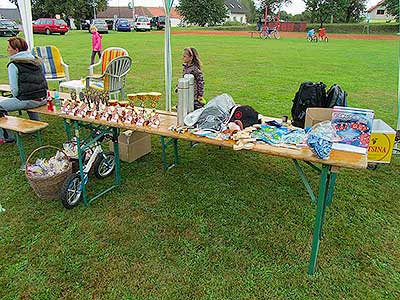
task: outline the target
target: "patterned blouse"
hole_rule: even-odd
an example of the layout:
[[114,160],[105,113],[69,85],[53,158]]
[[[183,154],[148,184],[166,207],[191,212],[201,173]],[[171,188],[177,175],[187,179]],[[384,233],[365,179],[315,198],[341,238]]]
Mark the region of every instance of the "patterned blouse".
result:
[[183,75],[188,74],[192,74],[194,77],[194,96],[196,101],[199,97],[203,97],[204,89],[204,81],[202,72],[199,68],[194,65],[187,66],[186,64],[183,64]]

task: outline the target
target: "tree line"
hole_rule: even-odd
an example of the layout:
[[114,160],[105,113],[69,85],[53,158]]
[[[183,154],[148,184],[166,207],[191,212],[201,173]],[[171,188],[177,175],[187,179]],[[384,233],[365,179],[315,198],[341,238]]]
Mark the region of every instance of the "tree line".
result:
[[[303,0],[306,8],[304,12],[294,16],[284,11],[280,11],[280,19],[288,21],[306,21],[312,23],[318,23],[322,24],[330,22],[339,23],[353,23],[361,21],[365,16],[367,0]],[[109,0],[64,0],[60,1],[38,0],[32,0],[32,13],[33,19],[44,17],[53,17],[57,14],[67,17],[71,17],[77,20],[82,19],[89,19],[93,18],[93,7],[95,6],[97,11],[103,11],[107,6]],[[222,24],[226,19],[228,15],[228,11],[224,4],[224,0],[180,0],[177,9],[183,18],[185,22],[200,26]],[[290,4],[292,0],[239,0],[248,10],[247,21],[254,24],[259,18],[263,18],[266,7],[270,15],[276,14],[284,4]],[[385,4],[389,12],[398,18],[399,4],[398,0],[386,0]],[[8,0],[17,5],[17,0]]]

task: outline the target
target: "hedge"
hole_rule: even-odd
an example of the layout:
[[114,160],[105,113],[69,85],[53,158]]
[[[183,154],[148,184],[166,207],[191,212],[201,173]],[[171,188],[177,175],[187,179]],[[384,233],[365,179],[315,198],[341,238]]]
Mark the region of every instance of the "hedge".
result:
[[[323,24],[328,33],[349,33],[358,34],[365,33],[365,29],[366,23],[337,24]],[[191,27],[181,28],[184,30],[206,30],[229,31],[255,31],[257,27],[256,24],[249,24],[251,25],[235,26],[223,26],[195,27]],[[369,32],[372,34],[395,34],[399,32],[399,24],[397,23],[385,24],[387,23],[370,23],[369,26]],[[307,24],[307,30],[312,28],[317,29],[319,28],[319,24]]]

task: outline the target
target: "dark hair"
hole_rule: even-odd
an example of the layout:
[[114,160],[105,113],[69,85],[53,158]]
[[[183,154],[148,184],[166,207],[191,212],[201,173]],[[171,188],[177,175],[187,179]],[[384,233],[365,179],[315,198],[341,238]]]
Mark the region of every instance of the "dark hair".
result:
[[24,39],[20,37],[13,37],[9,39],[8,38],[8,42],[11,48],[16,49],[14,50],[24,51],[28,50],[28,45]]
[[196,66],[197,68],[201,70],[201,63],[200,58],[198,52],[195,48],[189,47],[187,48],[185,48],[184,51],[187,54],[191,57],[192,57],[192,64]]

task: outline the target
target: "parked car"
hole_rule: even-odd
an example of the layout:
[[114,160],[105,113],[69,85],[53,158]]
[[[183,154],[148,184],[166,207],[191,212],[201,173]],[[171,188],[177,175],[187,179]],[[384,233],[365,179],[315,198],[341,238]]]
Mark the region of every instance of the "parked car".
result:
[[33,25],[33,33],[44,33],[48,35],[52,34],[53,33],[59,33],[63,36],[69,30],[67,25],[65,21],[61,19],[49,18],[41,18],[37,20],[36,20],[34,24]]
[[83,30],[89,30],[90,26],[90,21],[88,20],[80,20],[80,29]]
[[114,20],[105,20],[107,24],[108,28],[108,30],[113,30],[114,28]]
[[156,17],[152,17],[151,22],[151,28],[154,29],[161,30],[165,28],[165,16],[154,16]]
[[117,19],[115,27],[116,29],[116,31],[120,31],[129,32],[131,31],[131,26],[128,21],[127,19]]
[[138,16],[140,17],[137,17],[135,22],[134,25],[134,30],[137,31],[150,31],[151,29],[151,25],[150,20],[146,17],[142,16]]
[[0,19],[0,36],[4,36],[9,35],[14,36],[18,35],[19,31],[19,27],[18,26],[14,21],[7,19]]
[[[101,33],[105,33],[108,34],[108,26],[105,20],[101,19],[94,19],[91,24],[92,25],[96,26],[97,30],[97,32]],[[90,33],[90,29],[89,27],[89,31]]]

